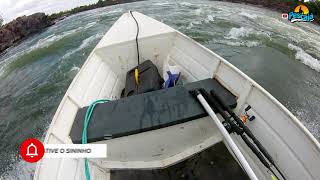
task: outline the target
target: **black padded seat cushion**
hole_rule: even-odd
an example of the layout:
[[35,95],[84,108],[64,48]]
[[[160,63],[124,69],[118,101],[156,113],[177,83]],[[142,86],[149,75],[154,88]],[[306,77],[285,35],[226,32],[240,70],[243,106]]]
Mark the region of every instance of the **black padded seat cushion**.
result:
[[[207,114],[199,102],[188,91],[197,88],[203,88],[209,92],[213,89],[222,97],[226,104],[233,108],[237,106],[236,97],[226,89],[216,80],[211,78],[203,80],[186,84],[187,85],[172,87],[174,88],[164,89],[128,97],[98,105],[96,106],[88,127],[88,142],[93,142],[111,138],[115,138],[134,134],[156,129],[162,128],[200,118],[207,116]],[[70,134],[73,143],[81,143],[82,132],[83,128],[84,118],[87,107],[78,110]]]

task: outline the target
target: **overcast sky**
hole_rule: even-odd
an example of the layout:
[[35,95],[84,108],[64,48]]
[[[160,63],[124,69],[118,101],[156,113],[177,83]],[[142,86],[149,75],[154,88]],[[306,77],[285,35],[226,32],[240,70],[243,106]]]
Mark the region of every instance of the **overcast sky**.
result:
[[6,22],[8,22],[16,18],[17,17],[24,15],[28,15],[32,14],[36,12],[44,12],[48,14],[54,13],[59,11],[64,10],[70,9],[81,5],[90,4],[97,2],[99,0],[0,0],[0,14]]

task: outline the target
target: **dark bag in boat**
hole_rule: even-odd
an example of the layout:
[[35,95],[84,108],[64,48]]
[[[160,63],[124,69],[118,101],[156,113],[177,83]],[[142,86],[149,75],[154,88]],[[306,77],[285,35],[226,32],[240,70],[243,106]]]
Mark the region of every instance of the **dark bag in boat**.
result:
[[128,96],[140,94],[157,90],[161,89],[161,85],[163,82],[163,80],[160,75],[156,66],[149,60],[142,62],[138,67],[139,73],[139,82],[138,86],[136,85],[135,76],[135,68],[131,69],[128,73],[127,71],[125,88],[123,92],[122,97],[128,97]]

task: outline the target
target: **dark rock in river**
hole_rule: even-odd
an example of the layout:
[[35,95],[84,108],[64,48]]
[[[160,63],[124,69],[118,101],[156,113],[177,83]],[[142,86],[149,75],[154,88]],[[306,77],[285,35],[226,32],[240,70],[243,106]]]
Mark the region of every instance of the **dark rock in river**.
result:
[[43,13],[37,13],[27,16],[18,17],[18,18],[5,25],[0,28],[0,52],[6,49],[11,46],[16,42],[24,38],[33,33],[34,33],[38,32],[51,25],[54,23],[51,19],[47,18],[49,17]]

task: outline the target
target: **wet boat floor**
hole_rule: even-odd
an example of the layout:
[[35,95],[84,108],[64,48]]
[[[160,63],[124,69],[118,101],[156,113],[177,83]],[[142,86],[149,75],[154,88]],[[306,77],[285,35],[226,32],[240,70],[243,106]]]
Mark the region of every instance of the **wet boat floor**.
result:
[[223,143],[219,143],[214,146],[188,159],[170,167],[164,169],[150,170],[115,170],[111,171],[111,180],[175,180],[210,180],[214,179],[221,180],[245,180],[249,179],[249,178],[229,152],[226,147]]

